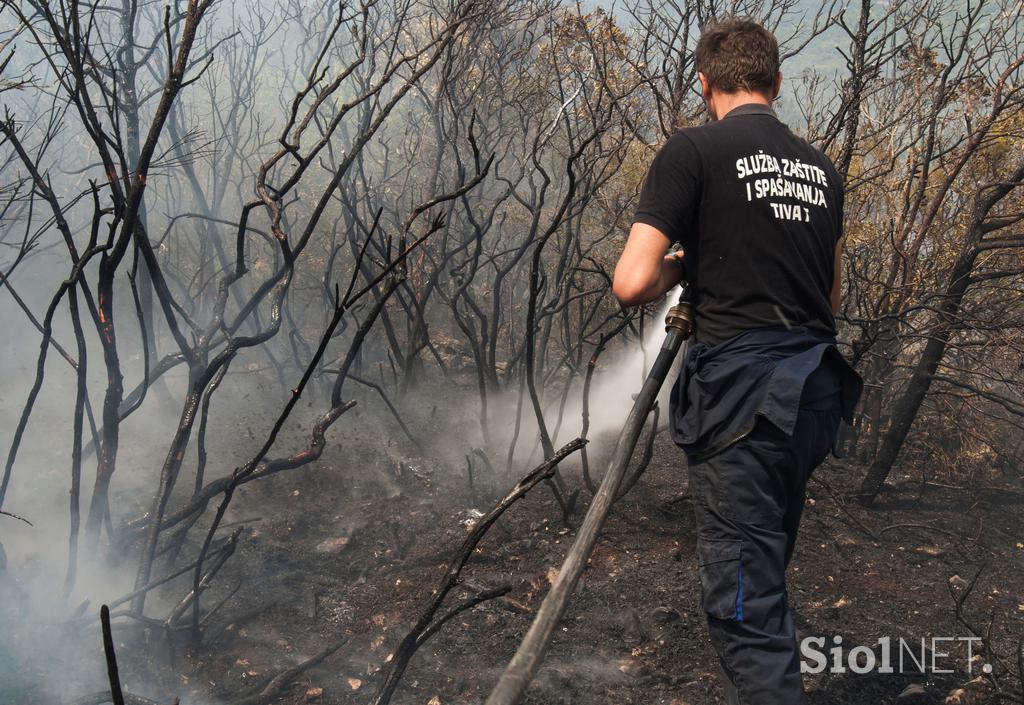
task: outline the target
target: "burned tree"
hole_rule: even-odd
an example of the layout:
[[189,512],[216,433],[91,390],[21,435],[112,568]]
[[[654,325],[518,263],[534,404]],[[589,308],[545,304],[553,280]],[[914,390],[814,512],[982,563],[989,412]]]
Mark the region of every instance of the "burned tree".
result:
[[[214,495],[229,497],[239,480],[315,460],[313,450],[278,463],[260,464],[271,443],[226,484],[204,481],[200,464],[188,512],[171,523],[165,518],[198,419],[206,420],[211,400],[233,359],[251,348],[263,347],[279,333],[287,297],[308,245],[321,237],[320,221],[352,164],[404,97],[433,67],[469,23],[485,21],[474,4],[466,3],[398,43],[385,36],[387,26],[404,26],[414,4],[392,8],[338,8],[323,33],[322,48],[312,55],[278,130],[277,148],[255,168],[255,197],[240,204],[237,218],[220,215],[235,168],[212,163],[213,201],[201,200],[200,213],[175,213],[158,241],[144,215],[145,192],[179,166],[195,197],[205,193],[194,168],[203,158],[186,132],[180,97],[201,79],[220,40],[208,38],[205,50],[194,52],[212,3],[192,3],[149,27],[152,39],[143,59],[105,50],[101,36],[112,20],[97,8],[76,8],[70,17],[46,6],[13,7],[12,12],[54,78],[57,91],[90,137],[84,160],[95,159],[107,178],[93,180],[83,194],[58,192],[53,185],[53,164],[46,151],[60,134],[56,123],[40,134],[19,122],[10,111],[0,128],[66,245],[72,273],[56,292],[41,326],[43,337],[36,380],[10,450],[0,497],[10,482],[22,434],[30,419],[43,376],[55,309],[67,296],[79,350],[73,469],[72,555],[77,537],[77,488],[82,456],[83,411],[88,403],[85,333],[79,317],[79,297],[85,300],[102,352],[108,378],[98,432],[96,479],[86,525],[87,546],[94,551],[104,523],[111,541],[143,539],[132,612],[141,617],[160,540],[166,530],[186,519],[191,527]],[[115,469],[121,422],[142,405],[152,382],[178,363],[188,367],[187,387],[148,514],[122,533],[113,528],[107,497]],[[479,174],[467,174],[452,192],[440,192],[411,212],[399,233],[371,228],[365,240],[376,239],[388,254],[359,288],[352,273],[347,298],[337,299],[328,329],[331,333],[356,301],[384,281],[401,282],[407,254],[444,225],[440,217],[420,231],[422,220],[440,205],[469,191],[487,172],[481,161]],[[175,247],[176,229],[195,221],[204,223],[209,242],[217,225],[230,225],[234,246],[231,256],[214,262],[200,249],[191,283],[164,273],[169,268],[156,252]],[[144,352],[142,383],[126,398],[115,314],[116,280],[127,270]],[[137,272],[141,261],[149,275],[175,351],[151,366],[149,346],[155,339]],[[130,62],[132,81],[144,62],[153,79],[151,115],[136,97],[138,86],[126,87],[125,62]],[[257,281],[249,282],[253,236],[274,257],[274,267]],[[348,405],[336,396],[313,438],[313,448],[323,448],[323,434]],[[287,210],[298,202],[297,188],[312,183],[312,208],[308,215],[291,219]],[[113,18],[136,33],[124,42],[137,43],[136,12],[147,9],[128,4]],[[250,72],[259,58],[259,35],[235,69]],[[348,132],[348,149],[334,160],[328,149],[340,131]],[[235,140],[239,129],[236,117],[220,114],[227,129],[223,141]],[[140,124],[146,126],[136,159],[131,136]],[[243,109],[246,93],[235,92],[234,111]],[[328,57],[344,59],[332,73],[327,71]],[[312,173],[329,164],[326,180]],[[88,240],[83,243],[78,223],[85,222]],[[335,282],[339,273],[325,272],[325,282]],[[198,590],[190,602],[198,616]],[[208,306],[193,304],[206,295]],[[361,129],[349,133],[352,119]],[[228,309],[233,295],[238,310]],[[73,561],[67,584],[73,583]]]
[[[651,364],[652,309],[624,312],[610,295],[610,273],[630,223],[646,164],[672,131],[705,119],[691,56],[702,23],[724,11],[717,3],[628,2],[614,14],[550,0],[369,0],[353,3],[118,2],[98,4],[3,2],[0,36],[0,245],[0,295],[15,315],[10,334],[31,355],[24,378],[7,382],[17,395],[0,487],[4,526],[60,530],[66,609],[76,626],[94,618],[91,566],[128,568],[130,581],[105,596],[117,635],[145,632],[148,645],[197,659],[216,647],[237,605],[266,617],[266,605],[246,598],[255,543],[246,495],[259,483],[276,503],[274,478],[295,477],[304,502],[314,473],[341,484],[371,476],[390,489],[370,511],[395,537],[350,584],[414,552],[436,554],[402,533],[416,506],[391,499],[406,492],[424,503],[465,479],[470,491],[430,500],[432,509],[471,511],[505,495],[525,468],[541,463],[554,491],[532,498],[565,534],[577,528],[571,500],[583,487],[595,494],[606,432],[625,415],[633,373],[616,368],[622,360]],[[1012,467],[1021,452],[1020,143],[1021,133],[1019,12],[1008,3],[952,8],[948,3],[826,4],[807,12],[789,0],[730,5],[767,23],[783,42],[784,73],[808,46],[832,55],[831,38],[842,46],[831,65],[788,76],[779,114],[829,154],[847,179],[845,285],[840,334],[871,390],[844,445],[868,469],[863,495],[873,498],[900,456],[925,476],[945,457],[958,457],[955,480],[969,481],[971,457]],[[365,676],[388,698],[414,650],[506,585],[464,585],[467,600],[442,613],[443,601],[478,554],[453,519],[459,552],[437,595],[403,604],[401,636],[380,643],[402,658]],[[264,702],[318,663],[361,649],[348,633],[335,635],[240,695],[239,702]],[[658,462],[666,409],[653,413],[625,487],[646,491],[639,473]],[[59,476],[60,509],[49,525],[23,506],[37,478]],[[555,472],[556,448],[575,436],[593,441],[575,466]],[[514,546],[522,527],[497,527],[491,540]],[[626,391],[613,405],[596,399],[604,385]],[[423,621],[408,612],[427,604]]]
[[[867,502],[878,493],[936,376],[947,350],[970,355],[975,376],[996,380],[986,369],[1001,357],[1000,348],[1014,343],[978,320],[991,300],[988,282],[1011,281],[1017,274],[1006,258],[1013,258],[1013,195],[1021,182],[1020,166],[1000,144],[1012,134],[1021,109],[1019,31],[1008,12],[979,5],[948,17],[947,8],[938,4],[925,13],[896,6],[875,17],[865,3],[853,39],[850,75],[839,108],[852,115],[851,103],[859,104],[859,122],[846,119],[842,137],[824,136],[836,147],[848,177],[848,302],[844,314],[855,333],[853,357],[864,364],[869,389],[857,443],[871,467],[860,491]],[[893,397],[885,392],[904,366],[912,372],[904,390]],[[1005,400],[1003,410],[1013,414],[1015,394],[993,388],[988,393]],[[986,349],[997,354],[988,362],[978,346],[978,334],[991,337]],[[961,383],[980,388],[986,384],[965,379]],[[883,419],[880,412],[889,406],[892,413]]]

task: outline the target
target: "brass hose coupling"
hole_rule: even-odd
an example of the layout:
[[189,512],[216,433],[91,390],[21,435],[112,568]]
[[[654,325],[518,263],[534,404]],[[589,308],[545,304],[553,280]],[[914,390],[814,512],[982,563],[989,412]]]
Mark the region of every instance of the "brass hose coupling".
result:
[[669,310],[665,320],[666,333],[674,331],[679,333],[684,339],[689,338],[693,331],[694,325],[694,317],[692,304],[690,298],[690,285],[685,280],[681,285],[681,292],[678,302]]

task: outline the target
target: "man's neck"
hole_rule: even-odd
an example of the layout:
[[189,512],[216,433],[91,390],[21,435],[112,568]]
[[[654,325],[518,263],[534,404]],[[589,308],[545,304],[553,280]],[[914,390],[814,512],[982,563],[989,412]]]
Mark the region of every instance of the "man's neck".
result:
[[732,93],[727,93],[715,91],[709,104],[709,110],[715,120],[722,119],[733,109],[742,105],[753,103],[771,107],[772,101],[763,93],[748,91],[739,91]]

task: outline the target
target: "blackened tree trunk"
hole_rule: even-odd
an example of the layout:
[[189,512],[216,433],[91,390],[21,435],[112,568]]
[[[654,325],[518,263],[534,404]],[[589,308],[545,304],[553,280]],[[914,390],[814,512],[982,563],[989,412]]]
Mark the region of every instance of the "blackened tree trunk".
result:
[[896,401],[892,409],[890,425],[883,438],[878,452],[861,485],[858,500],[867,505],[873,503],[890,473],[930,386],[956,324],[957,315],[971,280],[970,276],[978,255],[985,250],[1003,247],[1021,247],[1024,243],[1020,236],[1012,236],[998,240],[982,240],[983,235],[1000,227],[998,222],[988,222],[987,217],[992,208],[1024,180],[1024,161],[1007,178],[994,185],[980,186],[975,201],[975,209],[965,240],[965,245],[952,268],[939,310],[936,330],[930,337],[914,369],[905,391]]

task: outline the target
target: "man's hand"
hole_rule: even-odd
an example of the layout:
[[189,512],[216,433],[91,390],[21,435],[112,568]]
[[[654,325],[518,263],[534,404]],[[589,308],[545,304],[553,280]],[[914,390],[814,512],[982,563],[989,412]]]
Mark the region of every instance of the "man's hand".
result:
[[638,222],[633,224],[625,247],[616,267],[611,290],[622,306],[636,306],[658,299],[682,280],[683,270],[675,254],[664,254],[671,243],[670,239],[658,229],[650,225]]

